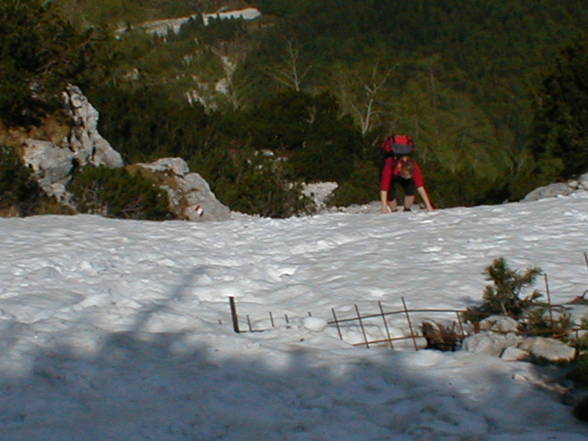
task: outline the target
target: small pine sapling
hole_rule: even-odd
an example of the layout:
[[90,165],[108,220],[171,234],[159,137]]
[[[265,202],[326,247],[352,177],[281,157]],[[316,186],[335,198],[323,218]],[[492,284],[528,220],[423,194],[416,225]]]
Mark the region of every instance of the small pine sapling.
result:
[[492,265],[488,266],[484,272],[487,276],[486,280],[493,281],[494,286],[489,285],[484,289],[483,298],[488,305],[492,313],[500,313],[516,318],[541,295],[538,290],[534,290],[531,294],[523,298],[520,295],[523,288],[534,283],[536,278],[541,274],[542,270],[536,267],[529,268],[521,275],[515,270],[510,269],[503,258],[498,258],[493,261]]
[[487,317],[496,314],[501,314],[509,316],[515,319],[519,318],[524,310],[533,304],[533,302],[541,296],[538,290],[534,290],[531,294],[521,298],[522,290],[535,282],[537,276],[541,274],[542,270],[537,267],[531,267],[521,274],[508,266],[504,258],[498,258],[482,272],[486,276],[486,280],[492,281],[494,285],[487,285],[483,292],[483,298],[484,302],[480,307],[469,308],[464,314],[464,320],[477,323]]

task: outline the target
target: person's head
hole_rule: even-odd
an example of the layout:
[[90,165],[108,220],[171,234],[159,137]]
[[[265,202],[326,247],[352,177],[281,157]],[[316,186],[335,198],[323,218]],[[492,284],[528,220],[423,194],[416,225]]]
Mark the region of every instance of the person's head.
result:
[[414,169],[414,165],[413,163],[408,156],[405,156],[400,159],[400,169],[399,173],[402,178],[408,179],[412,177]]

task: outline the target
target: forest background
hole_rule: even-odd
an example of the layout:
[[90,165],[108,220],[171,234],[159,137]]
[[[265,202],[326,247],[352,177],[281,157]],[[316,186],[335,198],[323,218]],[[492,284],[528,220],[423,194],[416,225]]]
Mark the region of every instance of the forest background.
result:
[[[588,4],[580,0],[417,0],[410,2],[395,0],[257,0],[253,1],[177,0],[5,0],[0,7],[0,128],[43,124],[48,115],[59,113],[58,95],[68,81],[79,86],[100,113],[100,132],[129,163],[150,161],[163,157],[181,157],[208,181],[218,198],[233,210],[278,217],[301,213],[310,208],[301,194],[302,183],[335,181],[340,185],[329,202],[335,205],[370,202],[378,198],[380,144],[388,133],[413,134],[432,198],[438,207],[500,203],[519,199],[535,187],[561,179],[568,179],[588,170],[588,19]],[[206,26],[199,14],[255,6],[263,13],[257,20],[210,20]],[[177,33],[153,34],[141,26],[145,21],[194,15]],[[31,191],[30,185],[16,190],[6,178],[10,161],[0,155],[5,201]]]

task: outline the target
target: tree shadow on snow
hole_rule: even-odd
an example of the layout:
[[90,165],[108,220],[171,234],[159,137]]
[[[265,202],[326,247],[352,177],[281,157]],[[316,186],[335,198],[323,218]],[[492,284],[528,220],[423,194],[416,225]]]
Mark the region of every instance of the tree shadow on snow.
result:
[[[152,316],[182,296],[198,272],[184,278],[168,299],[138,311],[131,331],[107,334],[100,343],[98,351],[85,351],[58,340],[51,349],[41,349],[34,355],[31,370],[23,375],[6,376],[1,379],[0,441],[170,441],[221,440],[226,441],[323,440],[328,441],[405,440],[458,440],[489,439],[492,434],[512,433],[512,439],[531,439],[514,435],[539,430],[544,433],[567,430],[566,441],[585,439],[588,430],[573,422],[570,408],[562,406],[551,396],[530,386],[513,388],[509,373],[489,364],[466,370],[462,376],[458,368],[448,375],[443,370],[463,362],[460,355],[428,351],[417,353],[343,347],[323,351],[301,345],[266,348],[262,334],[237,334],[225,333],[205,344],[195,343],[189,333],[145,333],[144,326]],[[291,333],[297,330],[281,328],[269,332]],[[540,400],[536,408],[528,405],[528,400]],[[509,415],[503,408],[518,409]]]

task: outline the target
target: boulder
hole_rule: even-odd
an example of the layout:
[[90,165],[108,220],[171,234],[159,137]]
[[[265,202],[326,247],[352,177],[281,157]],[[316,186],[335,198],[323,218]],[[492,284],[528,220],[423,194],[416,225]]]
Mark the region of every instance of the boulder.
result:
[[503,333],[513,332],[517,332],[519,324],[516,320],[510,317],[501,315],[494,315],[489,317],[488,317],[480,322],[480,329],[483,330],[496,332]]
[[179,219],[195,221],[218,221],[230,219],[231,213],[229,208],[222,204],[216,197],[208,184],[198,173],[190,172],[189,167],[182,158],[163,158],[151,163],[142,163],[134,164],[128,167],[132,171],[136,170],[143,175],[151,179],[168,192],[170,203],[170,209]]
[[585,173],[578,178],[578,188],[580,188],[584,190],[588,190],[588,173]]
[[521,361],[526,360],[531,356],[528,352],[514,346],[510,346],[505,348],[500,357],[502,359],[508,361]]
[[540,200],[541,199],[554,197],[561,196],[567,196],[571,194],[578,189],[576,186],[570,185],[570,183],[554,183],[546,186],[540,187],[532,191],[523,198],[524,202]]
[[26,139],[23,144],[21,151],[23,161],[32,171],[34,178],[45,193],[56,198],[58,202],[68,206],[72,205],[71,200],[71,196],[66,190],[66,186],[70,179],[74,166],[74,154],[70,150],[58,147],[50,142],[31,139]]
[[552,338],[535,337],[531,337],[518,344],[518,348],[530,353],[534,358],[546,360],[550,362],[567,362],[572,361],[575,357],[576,353],[575,349],[560,341]]
[[463,349],[469,352],[478,353],[482,353],[499,357],[507,347],[516,346],[516,345],[524,339],[512,333],[504,334],[499,334],[492,332],[484,331],[468,337],[463,341]]

